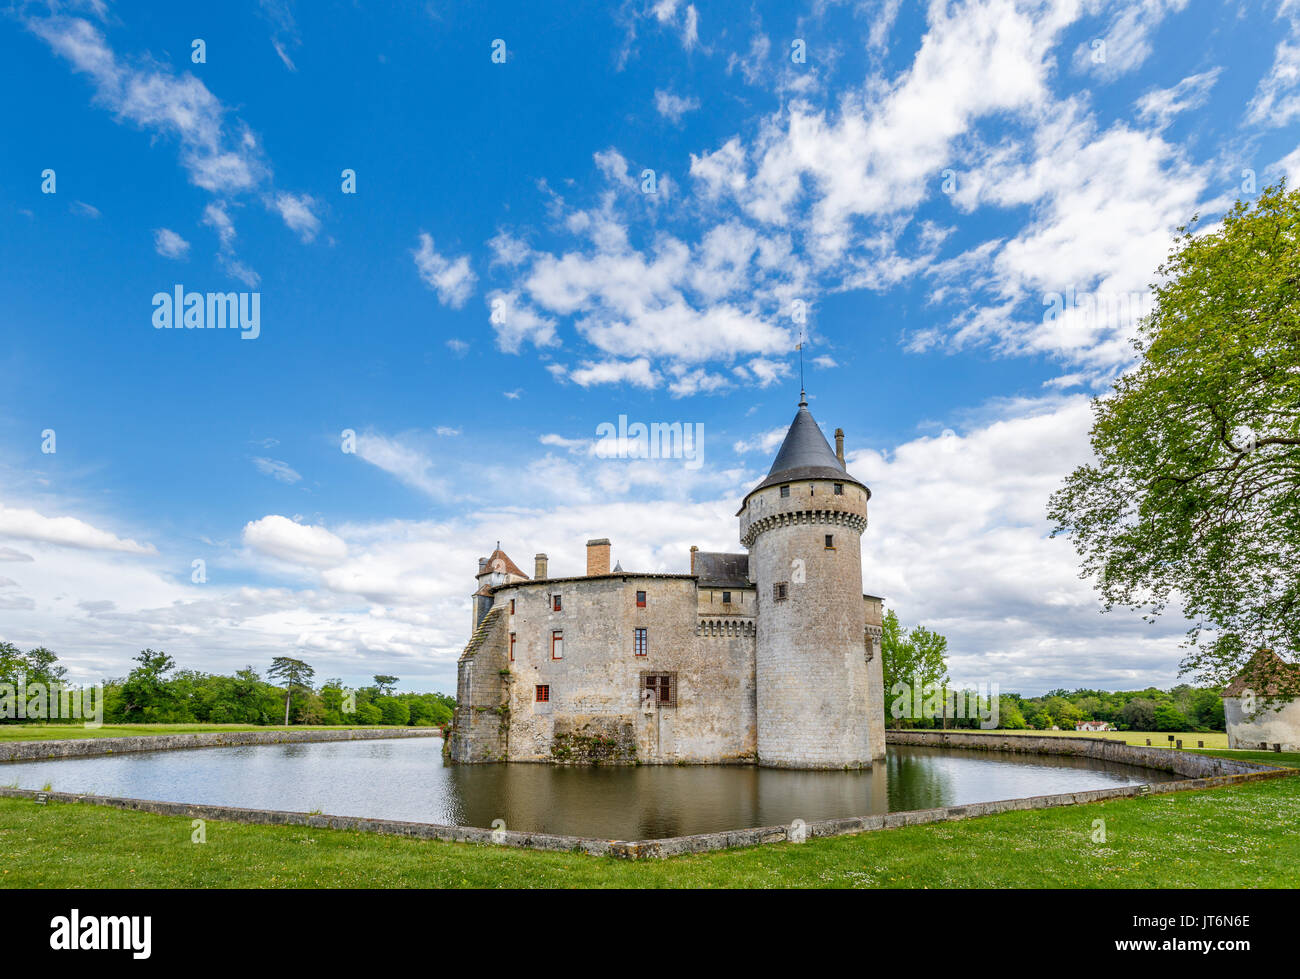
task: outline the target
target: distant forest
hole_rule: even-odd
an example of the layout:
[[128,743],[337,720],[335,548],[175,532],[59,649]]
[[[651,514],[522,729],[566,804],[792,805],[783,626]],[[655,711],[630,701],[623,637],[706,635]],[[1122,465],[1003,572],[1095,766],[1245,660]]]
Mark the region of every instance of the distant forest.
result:
[[[286,707],[289,724],[439,726],[451,722],[456,698],[442,693],[395,693],[398,676],[376,675],[371,685],[349,690],[336,677],[314,685],[314,670],[303,661],[279,656],[262,675],[249,666],[230,676],[178,669],[170,655],[147,648],[134,658],[136,665],[125,678],[107,680],[104,685],[104,723],[230,723],[261,725],[285,724]],[[1121,731],[1225,731],[1223,702],[1218,690],[1183,685],[1166,690],[1108,691],[1091,689],[1053,690],[1037,698],[1003,693],[999,695],[999,729],[1072,730],[1078,721],[1107,721]],[[0,641],[0,684],[65,686],[66,671],[51,650],[37,647],[24,653],[11,643]],[[887,716],[888,727],[944,727],[945,719],[900,721]],[[979,717],[946,719],[948,728],[978,728]]]
[[[1106,721],[1120,730],[1186,732],[1225,731],[1224,703],[1218,688],[1198,688],[1183,684],[1166,691],[1152,687],[1135,691],[1110,691],[1090,689],[1053,690],[1039,697],[1024,697],[1018,694],[1000,694],[998,729],[1072,730],[1079,721]],[[978,728],[979,718],[949,718],[947,728]],[[943,727],[943,718],[932,721],[900,721],[903,727]],[[888,718],[890,728],[900,723]]]
[[[399,677],[378,675],[371,685],[350,690],[334,677],[314,686],[312,668],[300,660],[278,657],[262,676],[250,666],[229,676],[176,668],[171,655],[146,648],[133,660],[137,664],[126,677],[104,681],[104,722],[110,724],[151,723],[192,723],[272,725],[285,723],[286,707],[290,724],[440,726],[450,722],[456,699],[441,693],[394,693]],[[56,654],[40,646],[24,653],[11,643],[0,641],[0,684],[55,687],[69,686]],[[0,723],[17,720],[9,716]]]

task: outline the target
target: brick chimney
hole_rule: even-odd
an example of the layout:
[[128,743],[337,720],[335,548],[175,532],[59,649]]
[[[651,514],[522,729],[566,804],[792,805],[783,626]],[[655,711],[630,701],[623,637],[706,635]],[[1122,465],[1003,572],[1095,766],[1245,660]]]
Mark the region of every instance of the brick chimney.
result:
[[836,455],[842,467],[845,467],[844,444],[844,432],[842,428],[835,429]]
[[535,567],[534,580],[541,580],[548,578],[548,559],[546,553],[539,553],[535,555]]
[[586,574],[589,576],[610,574],[610,556],[611,546],[608,538],[587,540],[587,569]]
[[696,555],[699,549],[698,546],[692,545],[690,548],[690,573],[695,574],[695,565]]

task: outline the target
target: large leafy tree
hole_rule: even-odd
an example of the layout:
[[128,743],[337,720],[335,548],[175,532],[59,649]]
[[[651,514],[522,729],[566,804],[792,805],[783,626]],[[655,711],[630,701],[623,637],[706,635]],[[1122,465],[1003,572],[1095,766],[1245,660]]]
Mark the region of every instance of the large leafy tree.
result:
[[125,719],[132,722],[166,720],[175,701],[175,696],[169,685],[167,674],[175,668],[174,660],[167,653],[146,648],[133,658],[139,665],[132,670],[122,685],[123,712]]
[[[923,690],[926,684],[939,684],[947,681],[947,667],[946,660],[947,638],[922,626],[916,626],[907,633],[903,632],[895,612],[891,609],[885,615],[882,624],[882,671],[886,696],[886,709],[889,713],[893,688],[896,683],[904,683],[914,690]],[[895,717],[895,727],[901,725],[901,717]]]
[[1194,221],[1181,232],[1154,288],[1153,312],[1139,325],[1137,367],[1117,380],[1112,393],[1095,401],[1091,441],[1097,462],[1076,469],[1048,504],[1056,534],[1069,534],[1081,558],[1081,576],[1094,578],[1107,610],[1118,605],[1141,611],[1152,618],[1179,604],[1191,622],[1183,670],[1220,685],[1241,671],[1259,649],[1272,649],[1284,660],[1262,658],[1253,680],[1262,689],[1272,685],[1284,696],[1300,695],[1300,672],[1284,668],[1300,649],[1300,195],[1281,184],[1264,190],[1253,204],[1238,201],[1218,227],[1201,232]]

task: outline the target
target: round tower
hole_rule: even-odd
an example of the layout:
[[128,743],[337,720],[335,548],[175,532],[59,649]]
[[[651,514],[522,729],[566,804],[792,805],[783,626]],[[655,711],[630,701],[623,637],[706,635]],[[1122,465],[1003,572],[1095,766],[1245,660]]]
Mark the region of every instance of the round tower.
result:
[[[801,397],[797,413],[767,477],[747,495],[739,513],[741,542],[750,552],[749,569],[758,591],[756,662],[758,762],[763,766],[797,768],[866,768],[885,753],[883,744],[873,744],[870,648],[865,645],[866,608],[862,591],[861,536],[866,526],[870,489],[850,474],[827,441]],[[883,741],[881,724],[875,725],[877,741]]]

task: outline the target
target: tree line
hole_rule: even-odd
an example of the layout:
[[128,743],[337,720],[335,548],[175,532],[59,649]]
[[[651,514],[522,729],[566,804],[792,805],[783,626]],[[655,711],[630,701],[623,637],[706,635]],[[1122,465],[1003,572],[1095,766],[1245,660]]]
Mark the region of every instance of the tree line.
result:
[[[1132,691],[1111,691],[1082,688],[1071,691],[1056,689],[1034,698],[1015,693],[999,693],[997,707],[997,729],[1073,730],[1077,722],[1104,721],[1123,731],[1225,731],[1225,714],[1219,687],[1196,687],[1184,683],[1165,691],[1153,687]],[[947,637],[920,625],[904,632],[894,610],[887,611],[882,624],[882,658],[887,726],[900,727],[979,728],[981,718],[972,712],[962,717],[950,708],[933,716],[895,716],[890,709],[897,698],[896,684],[935,690],[938,701],[948,702],[943,695],[950,685],[947,663]],[[983,702],[986,712],[993,705]]]
[[[399,677],[377,674],[370,685],[354,689],[346,688],[340,678],[328,678],[316,686],[313,668],[301,660],[277,656],[262,677],[251,665],[228,676],[177,668],[173,658],[165,652],[145,648],[132,660],[136,664],[125,677],[106,680],[103,685],[104,722],[112,724],[165,723],[443,726],[451,721],[456,699],[443,693],[395,693]],[[40,646],[24,653],[11,643],[0,641],[0,683],[31,688],[42,683],[46,688],[67,686],[66,669],[57,665],[58,655]]]

